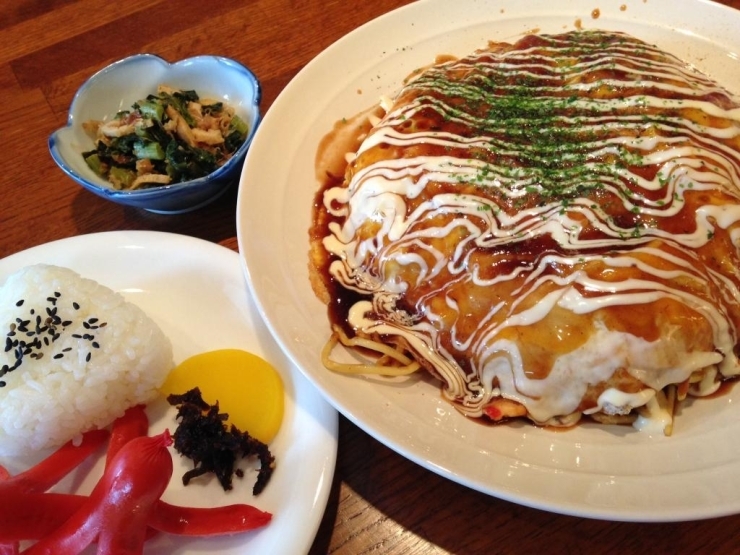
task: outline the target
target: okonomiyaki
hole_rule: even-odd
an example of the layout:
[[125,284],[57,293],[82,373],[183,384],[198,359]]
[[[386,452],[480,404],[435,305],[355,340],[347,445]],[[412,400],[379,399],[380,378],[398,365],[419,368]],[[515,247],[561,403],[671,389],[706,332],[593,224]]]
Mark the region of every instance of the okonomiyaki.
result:
[[[443,395],[468,417],[500,421],[520,417],[545,426],[570,426],[585,418],[671,434],[675,405],[689,396],[708,396],[739,373],[738,344],[740,309],[740,99],[675,56],[627,34],[602,31],[575,31],[554,35],[528,35],[513,43],[493,43],[463,58],[442,60],[410,76],[394,96],[383,99],[377,109],[338,124],[325,140],[317,162],[322,184],[312,211],[310,267],[313,290],[327,305],[333,335],[322,356],[327,366],[336,371],[390,374],[427,371],[439,381]],[[353,365],[331,359],[337,341],[364,355]],[[331,144],[343,157],[325,155]]]

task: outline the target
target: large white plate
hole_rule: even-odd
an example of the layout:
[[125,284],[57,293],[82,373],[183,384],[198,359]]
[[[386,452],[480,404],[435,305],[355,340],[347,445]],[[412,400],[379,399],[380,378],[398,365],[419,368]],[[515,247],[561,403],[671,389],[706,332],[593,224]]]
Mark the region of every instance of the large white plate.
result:
[[[0,259],[0,284],[11,273],[27,265],[41,262],[66,266],[119,292],[146,312],[157,322],[173,343],[175,363],[197,353],[220,348],[241,348],[259,355],[272,363],[281,373],[286,389],[284,423],[270,447],[278,464],[268,486],[258,497],[252,497],[252,479],[235,480],[235,488],[226,495],[216,481],[183,487],[180,478],[190,467],[187,459],[174,456],[175,472],[163,499],[180,505],[203,506],[248,503],[273,513],[273,522],[261,530],[219,539],[180,538],[163,534],[147,542],[146,554],[216,554],[229,555],[259,553],[292,555],[309,551],[326,506],[336,458],[337,434],[337,414],[283,354],[263,325],[248,294],[238,254],[216,244],[180,235],[156,232],[130,231],[85,235],[53,242]],[[152,407],[151,433],[175,427],[174,408],[164,412],[161,407]],[[62,488],[88,492],[102,467],[102,461],[86,475],[61,483]],[[4,459],[0,462],[16,470],[23,469],[23,462]]]
[[695,65],[727,86],[740,92],[740,12],[709,2],[690,0],[585,0],[488,0],[466,1],[431,0],[413,3],[363,26],[328,48],[295,77],[271,107],[249,151],[240,185],[237,214],[238,236],[252,291],[269,327],[291,358],[341,412],[379,440],[419,464],[470,487],[518,503],[562,513],[619,520],[646,521],[698,519],[740,511],[740,390],[688,406],[678,417],[672,438],[653,437],[622,428],[584,426],[562,433],[521,425],[485,427],[465,419],[441,399],[435,386],[425,380],[395,382],[335,375],[321,367],[319,352],[329,334],[325,308],[314,298],[307,277],[308,228],[315,190],[314,157],[319,140],[337,120],[352,115],[373,104],[380,95],[394,92],[409,72],[432,61],[437,54],[464,55],[492,40],[515,40],[527,31],[562,32],[576,27],[621,30],[658,45]]

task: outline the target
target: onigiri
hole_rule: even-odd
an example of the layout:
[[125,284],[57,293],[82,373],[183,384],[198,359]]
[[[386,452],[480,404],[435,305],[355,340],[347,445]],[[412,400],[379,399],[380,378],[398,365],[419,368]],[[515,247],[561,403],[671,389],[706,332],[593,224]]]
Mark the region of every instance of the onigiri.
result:
[[0,456],[23,456],[39,450],[55,447],[74,439],[87,430],[106,427],[133,405],[150,403],[158,394],[158,390],[173,366],[173,355],[171,343],[156,323],[138,307],[113,290],[91,279],[85,278],[70,269],[46,264],[38,264],[26,267],[9,276],[0,287],[0,331],[4,345],[0,360]]

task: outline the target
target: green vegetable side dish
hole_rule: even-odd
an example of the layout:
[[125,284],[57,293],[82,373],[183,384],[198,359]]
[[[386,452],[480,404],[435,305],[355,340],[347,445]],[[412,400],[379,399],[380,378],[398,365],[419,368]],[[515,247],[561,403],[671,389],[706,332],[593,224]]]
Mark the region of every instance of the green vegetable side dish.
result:
[[95,149],[81,153],[87,164],[97,175],[108,180],[116,190],[135,190],[194,180],[211,174],[229,160],[244,142],[248,134],[248,124],[234,113],[234,109],[220,101],[200,99],[195,90],[179,90],[160,84],[156,94],[134,103],[131,109],[118,112],[111,121],[90,121],[83,123],[83,128],[95,141]]

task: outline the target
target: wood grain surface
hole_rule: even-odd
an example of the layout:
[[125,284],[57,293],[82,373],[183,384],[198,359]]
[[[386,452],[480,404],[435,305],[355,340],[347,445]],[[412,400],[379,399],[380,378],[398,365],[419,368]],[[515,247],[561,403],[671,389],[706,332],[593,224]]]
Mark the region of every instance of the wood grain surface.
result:
[[[47,149],[48,135],[65,123],[72,96],[86,78],[115,59],[142,52],[152,52],[172,61],[199,54],[218,54],[236,59],[253,69],[262,81],[264,113],[295,74],[321,51],[356,27],[405,4],[408,0],[377,0],[356,3],[345,0],[222,0],[209,2],[190,0],[130,0],[122,3],[97,0],[5,0],[0,7],[0,186],[0,257],[53,240],[100,231],[139,229],[173,232],[198,237],[237,250],[235,217],[236,187],[207,208],[183,215],[159,215],[110,203],[80,188],[54,164]],[[687,523],[649,524],[610,522],[558,515],[520,506],[475,492],[426,470],[395,453],[342,417],[340,421],[338,460],[328,506],[310,554],[324,554],[529,554],[552,553],[585,554],[740,553],[740,515]],[[726,0],[721,3],[740,9],[740,0]]]

